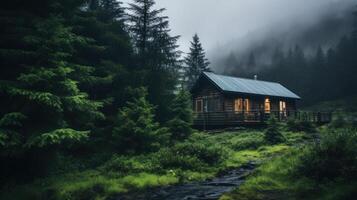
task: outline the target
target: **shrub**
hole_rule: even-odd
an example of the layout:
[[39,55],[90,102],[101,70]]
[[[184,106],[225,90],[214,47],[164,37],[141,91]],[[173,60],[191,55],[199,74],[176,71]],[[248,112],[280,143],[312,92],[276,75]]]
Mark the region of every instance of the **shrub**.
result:
[[261,134],[258,134],[250,133],[246,135],[241,136],[243,137],[238,137],[238,139],[232,142],[231,146],[235,151],[250,149],[256,149],[265,144],[265,141],[263,137],[265,135]]
[[319,181],[320,180],[328,179],[333,180],[339,177],[343,177],[347,180],[352,180],[357,177],[357,132],[355,131],[344,129],[339,130],[331,131],[322,136],[320,143],[316,143],[311,147],[306,150],[301,158],[297,168],[297,175],[302,175]]
[[108,172],[114,172],[119,173],[122,175],[127,175],[133,173],[150,172],[151,170],[152,172],[154,167],[152,162],[149,158],[149,157],[144,155],[140,156],[133,156],[127,157],[129,156],[124,156],[114,155],[113,157],[102,166],[99,168],[103,171]]
[[162,149],[156,154],[156,158],[161,170],[168,169],[173,169],[194,170],[200,170],[204,168],[208,166],[200,160],[195,156],[188,155],[184,155],[178,152],[176,152],[171,149]]
[[345,118],[341,113],[337,113],[335,118],[333,119],[329,125],[330,128],[343,128],[348,126],[348,124],[345,119]]
[[223,148],[215,145],[213,146],[208,146],[203,144],[197,143],[191,143],[185,142],[187,143],[180,143],[169,149],[164,149],[160,151],[157,156],[158,161],[162,167],[167,169],[172,168],[177,168],[195,170],[199,170],[205,167],[218,164],[223,161],[227,153]]
[[300,131],[311,133],[316,131],[315,127],[311,122],[303,120],[299,120],[289,119],[286,124],[287,129],[290,131],[297,132],[302,132]]
[[272,117],[268,120],[267,125],[267,127],[264,133],[264,137],[265,141],[271,144],[277,144],[285,141],[285,140],[282,134],[280,133],[279,128],[277,121],[274,117]]

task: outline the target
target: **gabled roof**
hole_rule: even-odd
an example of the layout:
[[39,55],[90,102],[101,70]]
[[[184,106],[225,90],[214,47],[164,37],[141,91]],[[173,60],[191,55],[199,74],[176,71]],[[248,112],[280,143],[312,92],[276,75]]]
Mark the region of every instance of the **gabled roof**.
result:
[[269,96],[282,97],[287,98],[300,99],[300,97],[283,86],[278,83],[249,79],[234,77],[229,76],[219,75],[209,72],[204,72],[203,75],[213,82],[220,89],[225,92],[240,93]]

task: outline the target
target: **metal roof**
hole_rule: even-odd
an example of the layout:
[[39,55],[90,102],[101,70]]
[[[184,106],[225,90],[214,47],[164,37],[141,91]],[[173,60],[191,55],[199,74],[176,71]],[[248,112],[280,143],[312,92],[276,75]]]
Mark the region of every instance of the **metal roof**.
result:
[[250,79],[241,78],[221,75],[219,75],[209,72],[204,72],[204,75],[212,81],[222,90],[226,92],[230,92],[243,93],[259,95],[272,96],[289,98],[300,99],[300,97],[289,90],[280,84],[279,83],[263,81]]

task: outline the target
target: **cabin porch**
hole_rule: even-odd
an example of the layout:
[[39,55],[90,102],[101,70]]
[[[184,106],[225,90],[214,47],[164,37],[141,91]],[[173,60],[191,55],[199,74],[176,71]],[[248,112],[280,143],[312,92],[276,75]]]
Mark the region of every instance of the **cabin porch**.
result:
[[271,111],[268,113],[264,111],[256,111],[236,112],[235,111],[231,112],[226,111],[222,112],[206,112],[194,113],[194,127],[202,129],[206,129],[218,127],[241,126],[257,125],[261,125],[265,123],[269,118],[273,116],[279,121],[286,121],[289,119],[294,119],[312,122],[319,124],[329,123],[332,119],[332,113],[328,112],[317,112],[295,111]]

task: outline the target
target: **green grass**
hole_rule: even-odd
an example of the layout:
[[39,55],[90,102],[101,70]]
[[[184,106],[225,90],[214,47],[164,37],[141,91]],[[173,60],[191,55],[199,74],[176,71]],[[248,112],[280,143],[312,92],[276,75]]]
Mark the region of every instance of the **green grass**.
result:
[[[130,191],[145,190],[149,188],[211,178],[221,171],[239,167],[251,161],[259,163],[269,160],[276,156],[288,151],[292,148],[291,146],[306,140],[309,136],[303,132],[299,133],[285,132],[283,134],[286,139],[287,143],[271,146],[267,145],[263,139],[264,134],[260,131],[256,130],[245,130],[241,131],[215,134],[196,132],[186,141],[169,148],[164,148],[157,152],[145,155],[127,156],[113,155],[111,159],[104,163],[100,167],[93,169],[88,169],[81,172],[71,172],[37,180],[32,183],[15,187],[9,186],[3,189],[0,196],[0,199],[66,199],[70,200],[81,199],[92,199],[99,200]],[[172,157],[169,159],[161,159],[163,158]]]
[[[356,130],[344,129],[328,130],[325,128],[321,135],[321,140],[319,144],[308,144],[304,146],[285,147],[282,145],[268,148],[277,150],[274,152],[282,152],[282,156],[276,157],[264,163],[237,189],[221,197],[220,200],[248,200],[252,199],[256,200],[271,199],[303,199],[312,200],[319,199],[323,200],[328,199],[332,200],[343,199],[353,199],[357,194],[357,182],[354,178],[356,169]],[[260,155],[255,152],[248,151],[246,152],[238,152],[237,155],[250,156],[258,159]],[[284,151],[278,151],[283,147]]]

